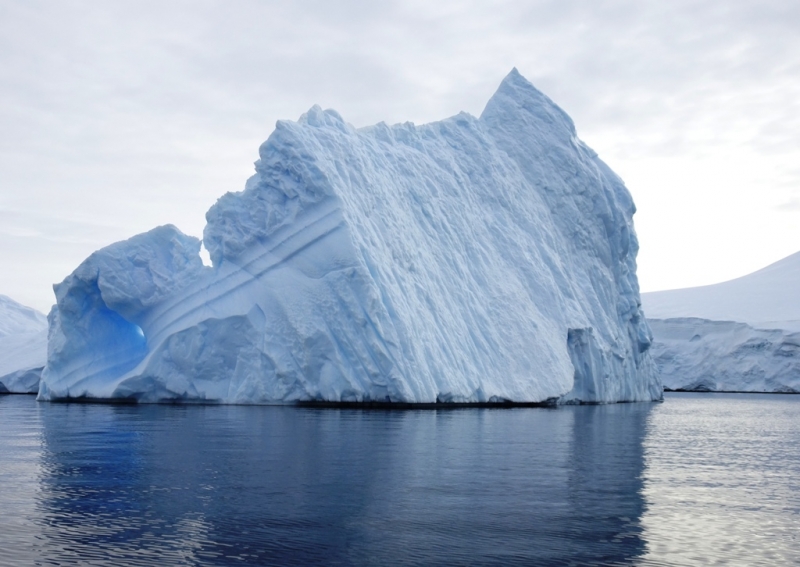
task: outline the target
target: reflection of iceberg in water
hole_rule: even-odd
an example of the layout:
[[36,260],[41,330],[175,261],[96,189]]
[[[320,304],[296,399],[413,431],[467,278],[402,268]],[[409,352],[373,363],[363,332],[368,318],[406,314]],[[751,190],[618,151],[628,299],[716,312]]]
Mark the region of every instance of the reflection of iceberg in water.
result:
[[651,406],[642,404],[568,407],[555,410],[472,411],[403,416],[402,437],[413,450],[397,455],[391,466],[380,468],[383,475],[359,521],[361,546],[352,549],[349,558],[355,563],[390,564],[413,550],[420,550],[420,557],[408,556],[407,563],[534,565],[587,564],[602,560],[604,565],[634,559],[646,551],[638,523],[644,507],[641,491],[644,468],[642,443]]
[[151,440],[169,423],[162,420],[151,421],[146,412],[127,406],[57,404],[49,406],[42,412],[43,438],[41,475],[37,497],[42,541],[37,557],[46,563],[136,565],[165,565],[180,564],[193,558],[192,550],[202,546],[196,542],[202,521],[197,514],[188,513],[166,518],[154,514],[152,502],[160,497],[164,488],[150,483],[150,475],[159,468],[159,455],[152,451]]
[[41,479],[42,559],[55,562],[86,557],[121,565],[155,561],[159,564],[387,564],[546,564],[590,561],[621,562],[641,556],[646,549],[638,528],[642,510],[643,439],[650,403],[549,409],[416,411],[363,411],[244,407],[170,407],[48,406],[44,413],[44,465]]
[[647,549],[642,536],[641,518],[646,508],[642,494],[645,474],[644,450],[643,445],[651,408],[638,404],[628,404],[614,407],[598,406],[576,408],[570,462],[567,468],[570,474],[569,493],[573,509],[570,517],[571,529],[577,532],[571,537],[579,542],[580,555],[576,559],[586,560],[602,558],[605,562],[616,562],[642,555]]
[[41,425],[38,408],[29,402],[29,396],[10,396],[0,395],[0,565],[5,566],[17,564],[33,565],[37,556],[29,556],[29,551],[34,547],[35,541],[30,518],[35,516],[35,504],[32,497],[38,489],[40,438]]

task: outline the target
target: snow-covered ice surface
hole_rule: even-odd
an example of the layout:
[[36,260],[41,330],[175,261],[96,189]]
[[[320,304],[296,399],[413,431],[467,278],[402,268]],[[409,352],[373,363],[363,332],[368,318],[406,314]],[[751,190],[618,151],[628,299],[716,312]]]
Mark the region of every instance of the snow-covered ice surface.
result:
[[800,251],[763,269],[743,277],[715,285],[642,294],[644,309],[655,337],[651,350],[666,388],[677,390],[741,391],[756,392],[800,392]]
[[24,306],[4,295],[0,295],[0,393],[37,393],[39,386],[40,376],[46,361],[47,345],[47,321],[44,315],[34,309]]
[[758,392],[800,392],[800,333],[777,329],[756,329],[747,324],[730,321],[715,321],[697,318],[650,319],[650,324],[654,334],[653,356],[660,371],[665,387],[675,390]]
[[635,205],[621,180],[577,137],[570,117],[514,70],[507,76],[479,119],[464,113],[436,123],[352,128],[334,111],[314,107],[297,122],[281,121],[260,150],[255,173],[240,193],[227,193],[208,211],[203,241],[214,267],[202,266],[199,241],[166,225],[95,252],[55,289],[58,302],[51,313],[48,361],[38,398],[45,400],[82,398],[239,403],[286,403],[305,400],[333,401],[452,402],[632,401],[660,399],[662,387],[649,354],[651,334],[641,311],[634,261],[639,246],[631,223]]
[[661,319],[679,317],[697,317],[711,320],[743,322],[758,328],[778,328],[800,332],[800,251],[760,270],[739,278],[717,284],[683,289],[644,293],[642,299],[645,313],[648,319]]

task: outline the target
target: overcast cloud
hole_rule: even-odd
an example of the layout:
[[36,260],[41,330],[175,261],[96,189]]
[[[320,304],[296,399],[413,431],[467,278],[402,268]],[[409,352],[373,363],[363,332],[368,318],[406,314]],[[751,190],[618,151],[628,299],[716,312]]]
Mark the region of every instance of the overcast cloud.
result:
[[741,275],[800,249],[800,3],[789,1],[492,1],[348,1],[104,1],[0,2],[0,292],[45,311],[52,302],[51,284],[64,278],[86,256],[101,246],[168,222],[200,237],[206,210],[223,192],[241,190],[260,146],[279,118],[295,119],[315,103],[337,109],[351,124],[437,120],[464,110],[477,115],[505,74],[514,66],[572,116],[582,137],[627,183],[640,210],[635,219],[641,242],[640,279],[645,290],[710,283]]

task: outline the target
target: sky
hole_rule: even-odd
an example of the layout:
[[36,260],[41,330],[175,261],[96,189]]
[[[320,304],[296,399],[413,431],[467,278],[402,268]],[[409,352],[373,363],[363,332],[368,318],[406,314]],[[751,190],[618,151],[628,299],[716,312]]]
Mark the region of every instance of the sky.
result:
[[114,0],[70,1],[0,1],[0,293],[46,312],[54,301],[52,289],[95,249],[169,222],[200,238],[206,210],[225,192],[241,190],[252,172],[258,149],[280,119],[296,119],[314,104],[334,109],[357,128],[381,121],[427,123],[465,111],[478,116],[504,76],[514,67],[572,116],[580,137],[623,178],[637,205],[635,224],[640,243],[638,275],[643,292],[709,284],[745,275],[800,249],[800,2],[764,0],[690,1],[561,0],[315,1]]

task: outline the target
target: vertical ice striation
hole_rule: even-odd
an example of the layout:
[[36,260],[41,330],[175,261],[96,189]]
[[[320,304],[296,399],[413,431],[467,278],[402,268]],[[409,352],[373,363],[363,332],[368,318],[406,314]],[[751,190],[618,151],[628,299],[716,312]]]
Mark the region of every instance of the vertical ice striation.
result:
[[212,257],[213,269],[201,266],[198,241],[165,226],[96,252],[56,289],[58,304],[51,315],[50,348],[39,399],[120,398],[149,402],[175,400],[238,403],[283,403],[301,400],[421,402],[563,401],[605,402],[659,399],[662,389],[649,356],[650,332],[641,313],[635,267],[637,243],[632,223],[633,203],[621,180],[578,139],[569,117],[514,70],[503,82],[479,119],[464,113],[426,126],[405,124],[354,129],[335,112],[314,107],[297,122],[281,121],[260,150],[255,173],[241,193],[227,193],[209,210],[203,242]]

